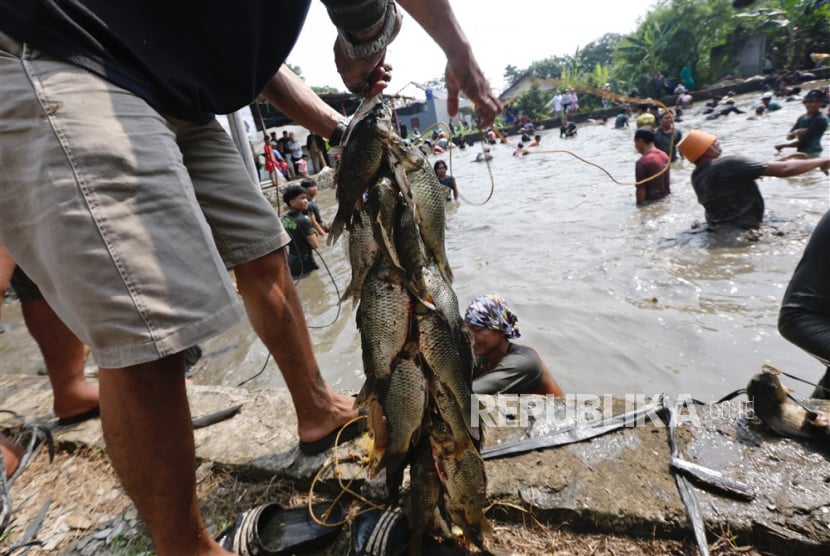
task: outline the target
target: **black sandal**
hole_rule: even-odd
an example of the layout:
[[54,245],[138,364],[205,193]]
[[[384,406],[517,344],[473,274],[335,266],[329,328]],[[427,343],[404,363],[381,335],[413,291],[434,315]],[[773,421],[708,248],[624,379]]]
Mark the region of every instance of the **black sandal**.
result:
[[321,516],[331,507],[330,513],[322,519],[324,524],[320,524],[311,517],[307,506],[285,508],[275,503],[269,503],[247,510],[238,516],[235,523],[219,535],[216,540],[224,548],[241,556],[293,554],[300,551],[318,547],[332,541],[341,530],[345,517],[345,511],[342,505],[329,502],[321,502],[313,505],[312,510],[316,516]]

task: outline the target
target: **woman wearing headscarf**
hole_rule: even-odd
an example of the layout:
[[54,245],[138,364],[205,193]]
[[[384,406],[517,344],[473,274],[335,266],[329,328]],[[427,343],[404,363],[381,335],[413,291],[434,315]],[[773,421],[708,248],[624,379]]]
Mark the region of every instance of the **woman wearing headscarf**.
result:
[[518,319],[501,296],[489,294],[475,298],[468,306],[465,313],[465,321],[473,337],[473,347],[476,358],[476,365],[473,382],[473,391],[477,394],[509,393],[514,394],[549,394],[563,398],[564,392],[552,377],[546,366],[536,351],[529,347],[516,344],[509,340],[520,337]]

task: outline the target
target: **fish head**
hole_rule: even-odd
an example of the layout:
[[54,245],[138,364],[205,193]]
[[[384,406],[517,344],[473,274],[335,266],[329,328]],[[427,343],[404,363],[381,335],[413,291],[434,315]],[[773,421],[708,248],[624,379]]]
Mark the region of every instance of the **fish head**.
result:
[[390,151],[393,161],[401,166],[404,172],[411,172],[419,169],[423,167],[428,167],[432,169],[429,165],[425,156],[419,149],[415,148],[408,144],[400,141],[392,141],[390,145]]
[[448,424],[439,418],[435,418],[429,432],[429,442],[432,447],[432,451],[436,464],[436,468],[441,475],[442,473],[441,460],[448,455],[454,455],[456,451],[456,444],[452,429]]
[[759,415],[766,413],[766,409],[771,409],[779,406],[786,401],[788,392],[781,382],[777,373],[765,370],[753,376],[747,386],[747,395],[752,402],[755,410]]
[[353,115],[343,139],[342,145],[347,147],[372,136],[383,140],[388,143],[392,141],[393,131],[391,110],[387,104],[380,99],[380,94],[365,100]]

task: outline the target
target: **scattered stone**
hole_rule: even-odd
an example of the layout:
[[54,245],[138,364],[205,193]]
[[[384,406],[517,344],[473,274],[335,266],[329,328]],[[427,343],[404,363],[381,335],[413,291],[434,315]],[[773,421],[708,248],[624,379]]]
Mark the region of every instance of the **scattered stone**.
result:
[[85,530],[90,528],[95,524],[92,520],[85,516],[71,515],[67,517],[66,523],[70,529],[76,529]]

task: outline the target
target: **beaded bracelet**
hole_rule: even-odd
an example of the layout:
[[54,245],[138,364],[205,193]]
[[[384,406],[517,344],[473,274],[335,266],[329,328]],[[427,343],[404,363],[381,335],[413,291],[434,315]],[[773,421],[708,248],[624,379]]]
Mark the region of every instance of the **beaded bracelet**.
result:
[[338,29],[338,33],[339,39],[347,56],[353,59],[357,59],[364,58],[382,51],[391,41],[394,35],[397,16],[397,9],[394,0],[388,0],[383,27],[380,33],[373,39],[363,42],[355,42],[349,38],[348,32],[342,29]]

